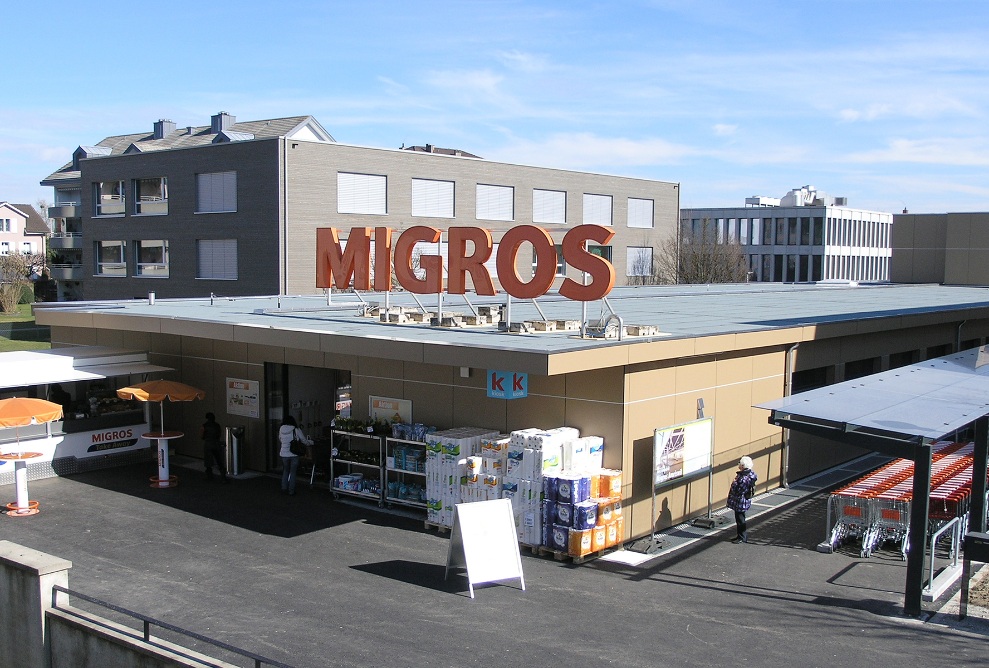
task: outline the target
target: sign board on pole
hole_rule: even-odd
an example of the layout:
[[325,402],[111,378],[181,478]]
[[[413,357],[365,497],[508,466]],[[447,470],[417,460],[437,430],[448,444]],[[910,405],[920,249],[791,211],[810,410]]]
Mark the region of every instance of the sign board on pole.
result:
[[708,469],[712,464],[713,440],[713,418],[704,418],[690,422],[654,430],[654,487],[669,481]]
[[474,598],[473,585],[519,578],[522,590],[525,590],[519,546],[510,499],[497,499],[486,501],[456,504],[446,567],[445,580],[451,567],[466,567],[470,594]]

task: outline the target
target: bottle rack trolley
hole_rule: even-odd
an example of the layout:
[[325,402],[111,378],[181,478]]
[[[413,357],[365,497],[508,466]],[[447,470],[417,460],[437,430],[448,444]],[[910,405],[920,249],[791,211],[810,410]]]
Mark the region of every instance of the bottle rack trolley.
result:
[[382,438],[376,435],[332,430],[331,437],[333,450],[330,460],[330,485],[335,498],[344,495],[378,501],[379,506],[383,505],[383,493]]
[[417,508],[426,509],[425,490],[426,483],[425,462],[426,444],[418,441],[412,441],[389,437],[384,437],[384,479],[382,487],[385,502],[390,506],[394,504]]

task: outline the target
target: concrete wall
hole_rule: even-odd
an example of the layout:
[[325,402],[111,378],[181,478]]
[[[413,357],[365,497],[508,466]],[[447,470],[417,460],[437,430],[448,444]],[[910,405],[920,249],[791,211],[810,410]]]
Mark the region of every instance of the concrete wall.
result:
[[915,214],[898,214],[894,216],[891,280],[895,282],[914,283],[942,283],[952,285],[989,285],[989,212],[969,213]]
[[52,587],[57,585],[68,589],[68,572],[72,565],[69,561],[7,541],[0,541],[0,668],[151,668],[175,666],[233,668],[232,665],[154,637],[151,644],[145,643],[141,632],[71,607],[66,594],[59,593],[59,608],[52,608]]

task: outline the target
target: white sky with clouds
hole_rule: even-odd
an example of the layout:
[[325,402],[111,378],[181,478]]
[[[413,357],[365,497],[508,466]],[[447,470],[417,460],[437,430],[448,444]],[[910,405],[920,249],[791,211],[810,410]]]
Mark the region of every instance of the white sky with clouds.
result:
[[455,1],[349,2],[228,0],[166,2],[49,0],[44,2],[9,2],[4,8],[4,54],[0,60],[0,199],[28,204],[53,193],[37,183],[69,160],[76,146],[94,144],[107,136],[146,131],[161,117],[180,126],[209,124],[209,116],[223,109],[243,121],[311,114],[340,142],[379,147],[429,143],[468,151],[492,160],[681,182],[683,207],[740,205],[751,195],[779,196],[809,183],[860,208],[898,212],[989,211],[989,2],[932,0],[710,1],[569,2]]

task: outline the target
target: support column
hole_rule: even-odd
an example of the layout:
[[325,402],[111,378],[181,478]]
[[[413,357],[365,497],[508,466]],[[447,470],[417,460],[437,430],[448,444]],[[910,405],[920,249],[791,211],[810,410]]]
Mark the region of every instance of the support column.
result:
[[917,617],[922,613],[922,597],[927,530],[931,475],[931,445],[926,443],[914,447],[914,458],[913,494],[911,506],[910,531],[908,546],[905,601],[904,610],[906,615]]
[[968,532],[986,533],[986,508],[985,504],[987,487],[987,473],[989,457],[989,416],[984,416],[975,421],[975,432],[973,460],[972,500],[970,510]]
[[17,666],[21,668],[50,668],[49,641],[46,628],[46,611],[52,607],[52,585],[68,586],[68,571],[72,565],[70,561],[15,544],[5,540],[0,542],[0,609],[4,609],[4,624],[0,625],[0,655],[3,665]]

